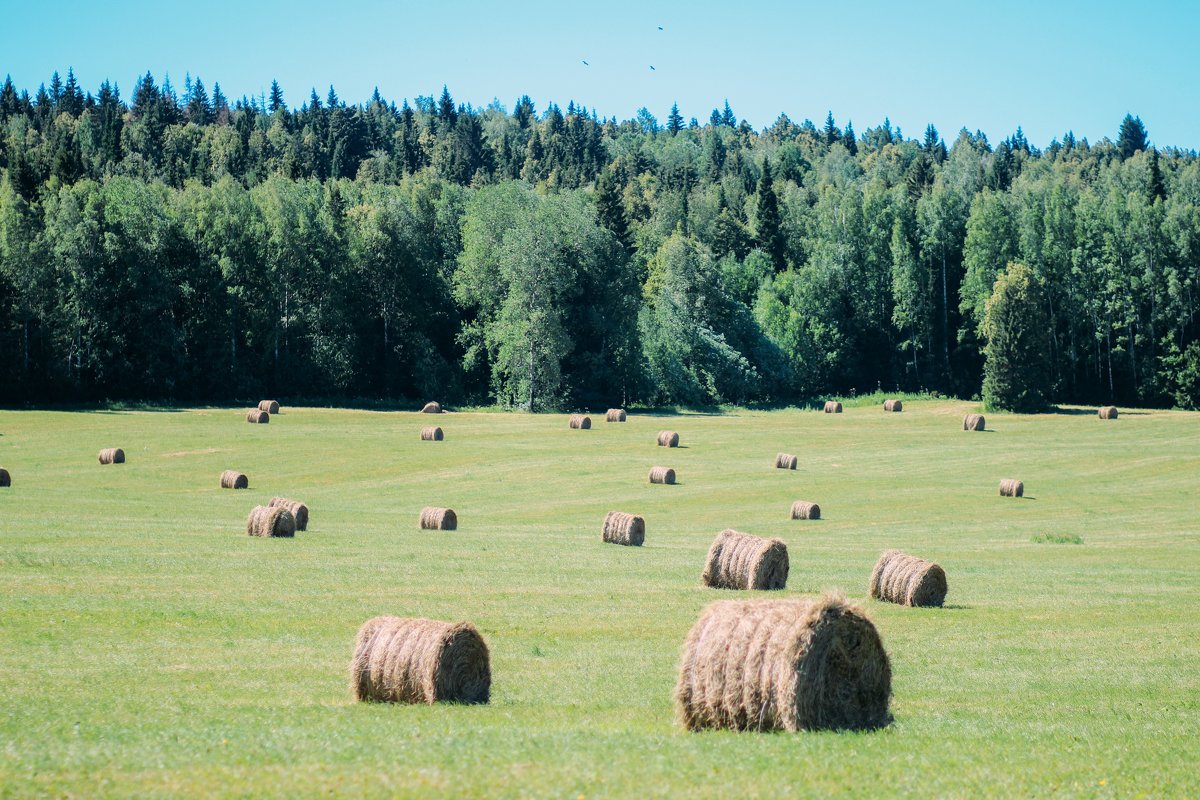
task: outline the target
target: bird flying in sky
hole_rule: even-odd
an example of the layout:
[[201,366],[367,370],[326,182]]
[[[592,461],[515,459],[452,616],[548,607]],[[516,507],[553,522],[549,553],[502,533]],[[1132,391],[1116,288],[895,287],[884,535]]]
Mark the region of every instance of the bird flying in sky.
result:
[[655,71],[656,71],[655,67],[652,65],[649,66],[650,70]]
[[589,62],[585,60],[582,60],[582,64],[588,66],[590,66]]

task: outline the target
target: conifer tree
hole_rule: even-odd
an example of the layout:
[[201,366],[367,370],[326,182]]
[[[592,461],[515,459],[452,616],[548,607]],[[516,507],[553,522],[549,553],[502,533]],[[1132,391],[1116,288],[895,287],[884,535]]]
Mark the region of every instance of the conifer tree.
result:
[[1031,413],[1044,411],[1049,404],[1051,387],[1049,321],[1046,311],[1041,282],[1028,267],[1020,263],[1011,263],[996,281],[991,298],[987,301],[983,330],[987,343],[984,348],[983,400],[986,409]]
[[852,122],[848,121],[847,125],[842,135],[841,141],[843,145],[849,151],[851,156],[856,156],[858,152],[858,148],[855,134],[853,129]]
[[667,119],[667,129],[673,137],[683,129],[684,125],[683,119],[679,111],[677,102],[673,104]]
[[1127,114],[1121,124],[1117,145],[1122,160],[1128,159],[1137,152],[1147,150],[1148,144],[1148,134],[1140,118]]
[[764,159],[762,176],[759,182],[757,194],[756,243],[771,259],[778,273],[786,268],[785,245],[782,230],[782,222],[778,204],[778,199],[774,191],[769,159]]
[[828,111],[823,130],[823,140],[826,145],[830,146],[841,139],[841,133],[836,125],[831,111]]
[[268,111],[273,114],[281,109],[285,109],[285,104],[283,92],[277,81],[273,79],[271,86],[269,98]]

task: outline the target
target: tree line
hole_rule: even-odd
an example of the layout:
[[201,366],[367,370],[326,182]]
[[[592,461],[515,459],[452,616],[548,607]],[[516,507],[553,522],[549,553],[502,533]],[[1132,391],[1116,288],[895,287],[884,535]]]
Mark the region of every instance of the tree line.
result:
[[1061,402],[1196,406],[1200,401],[1200,162],[1195,151],[1152,147],[1142,121],[1127,115],[1115,136],[1093,144],[1068,132],[1041,151],[1020,130],[996,144],[965,129],[947,144],[932,125],[914,140],[886,120],[857,134],[851,123],[778,120],[761,131],[738,119],[727,102],[702,123],[673,107],[662,124],[645,108],[629,121],[604,118],[574,103],[537,110],[529,97],[480,109],[455,103],[448,90],[397,105],[376,93],[366,104],[347,104],[333,91],[290,107],[277,83],[263,96],[234,101],[188,76],[182,93],[148,74],[137,81],[128,104],[111,81],[86,94],[71,71],[31,95],[6,80],[0,90],[0,403],[133,399],[224,402],[264,394],[310,399],[429,398],[537,409],[624,404],[786,403],[853,391],[935,391],[1030,410]]

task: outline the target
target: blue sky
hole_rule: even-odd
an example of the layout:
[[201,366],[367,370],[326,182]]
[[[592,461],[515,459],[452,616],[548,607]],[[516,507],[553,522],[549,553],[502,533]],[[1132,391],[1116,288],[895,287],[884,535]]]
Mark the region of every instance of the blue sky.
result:
[[323,99],[331,83],[345,101],[365,102],[376,85],[389,100],[438,93],[445,83],[458,101],[485,105],[496,97],[510,110],[517,96],[528,92],[540,112],[550,102],[576,101],[607,115],[628,118],[644,105],[662,121],[675,100],[684,115],[704,119],[728,97],[735,114],[762,128],[783,112],[797,121],[810,117],[819,124],[830,109],[840,125],[850,118],[859,132],[887,117],[913,137],[932,121],[949,140],[962,126],[981,129],[996,143],[1021,125],[1032,144],[1042,146],[1069,129],[1094,141],[1115,134],[1126,111],[1141,116],[1155,145],[1200,148],[1200,3],[1060,2],[852,2],[637,2],[423,3],[366,1],[345,5],[311,0],[184,3],[127,1],[34,3],[6,0],[0,16],[0,70],[29,90],[72,65],[84,88],[93,92],[103,78],[115,79],[127,100],[136,77],[148,70],[182,88],[185,73],[201,76],[210,90],[216,80],[228,96],[258,94],[278,78],[289,104],[300,105],[314,85]]

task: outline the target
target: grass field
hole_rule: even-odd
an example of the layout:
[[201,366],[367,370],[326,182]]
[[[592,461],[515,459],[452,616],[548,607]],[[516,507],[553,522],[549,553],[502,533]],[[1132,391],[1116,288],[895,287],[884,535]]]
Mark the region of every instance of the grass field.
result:
[[[1197,797],[1200,789],[1200,413],[1128,411],[1110,423],[1083,412],[1037,416],[988,415],[987,433],[961,431],[965,403],[907,400],[903,414],[852,406],[840,415],[787,411],[629,417],[629,422],[568,431],[565,415],[384,413],[287,407],[267,425],[247,425],[240,409],[86,413],[0,411],[0,464],[13,474],[13,487],[0,490],[0,796],[361,796],[641,797],[1000,796]],[[733,596],[698,584],[708,544],[725,527],[786,540],[792,562],[786,597],[838,587],[865,604],[893,661],[893,725],[873,733],[687,734],[673,720],[672,694],[682,639],[707,602]],[[346,671],[355,632],[364,619],[381,613],[473,621],[492,648],[492,704],[485,706],[408,707],[351,703]],[[866,600],[868,576],[881,551],[892,546],[940,562],[950,580],[945,609],[911,609]],[[311,507],[310,529],[293,540],[249,539],[243,530],[248,509],[278,494],[301,498]],[[642,549],[601,544],[600,524],[612,509],[641,513],[648,527]],[[417,513],[426,504],[452,506],[460,515],[457,532],[418,532]],[[823,520],[793,523],[786,518],[795,498],[820,502]],[[227,467],[249,474],[249,491],[220,490],[217,477]],[[650,486],[645,475],[657,463],[677,469],[678,486]],[[101,467],[95,453],[105,445],[125,448],[127,464]],[[998,481],[1009,476],[1025,481],[1025,499],[999,498]],[[418,428],[435,421],[446,429],[446,442],[418,442]],[[801,456],[796,472],[771,469],[779,450]],[[661,428],[679,430],[684,448],[654,446]]]

